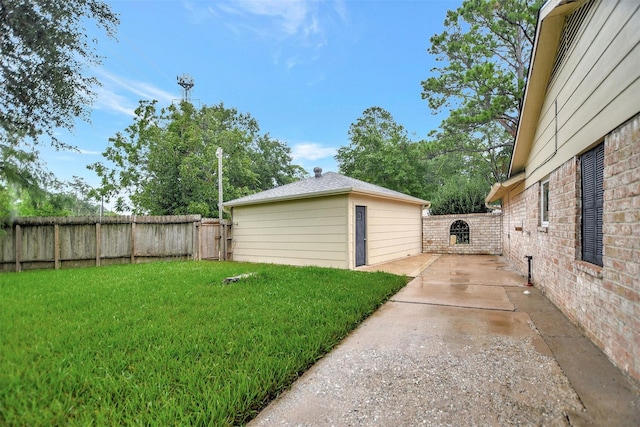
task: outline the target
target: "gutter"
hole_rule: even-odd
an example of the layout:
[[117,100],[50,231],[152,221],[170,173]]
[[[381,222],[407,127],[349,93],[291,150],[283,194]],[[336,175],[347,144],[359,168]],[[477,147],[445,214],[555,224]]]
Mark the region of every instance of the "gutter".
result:
[[[502,199],[505,194],[524,182],[525,178],[525,172],[522,172],[514,176],[501,183],[497,183],[493,184],[489,193],[485,199],[485,206],[489,207],[488,203],[498,200]],[[500,204],[499,206],[495,206],[490,209],[495,209],[503,207]]]
[[292,195],[280,196],[273,197],[266,199],[259,199],[242,201],[234,203],[227,202],[225,206],[229,206],[233,207],[257,204],[261,204],[285,201],[319,197],[326,196],[346,194],[350,193],[353,189],[351,187],[338,190],[331,190],[316,192],[312,192]]
[[347,194],[358,194],[410,203],[423,205],[427,204],[430,208],[431,203],[428,201],[408,196],[403,197],[398,195],[388,194],[371,191],[372,192],[351,187],[346,187],[346,188],[315,192],[283,196],[266,199],[250,200],[233,203],[227,202],[224,206],[224,208],[239,206],[244,206],[248,205],[272,203],[286,201],[320,197]]
[[364,190],[354,190],[352,187],[350,193],[357,194],[361,194],[375,197],[380,198],[412,203],[426,205],[427,203],[429,208],[431,206],[431,202],[406,195],[405,197],[399,196],[395,196],[392,194],[388,194],[375,192],[371,192]]

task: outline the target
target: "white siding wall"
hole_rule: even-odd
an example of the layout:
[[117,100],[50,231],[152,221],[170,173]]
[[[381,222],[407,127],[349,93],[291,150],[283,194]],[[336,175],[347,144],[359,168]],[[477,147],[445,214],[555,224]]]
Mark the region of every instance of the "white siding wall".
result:
[[351,195],[349,205],[349,268],[355,268],[355,206],[367,206],[367,212],[367,260],[366,264],[371,265],[421,253],[422,249],[422,206],[420,205],[399,202],[357,195]]
[[340,268],[349,268],[348,261],[347,225],[348,195],[334,196],[275,203],[233,207],[233,260],[238,261],[260,262],[295,265],[313,265]]
[[[539,181],[572,157],[587,150],[591,146],[601,141],[604,136],[640,111],[640,25],[640,3],[636,0],[601,0],[589,14],[559,72],[549,86],[541,111],[533,144],[526,166],[526,188]],[[555,104],[557,100],[557,152],[554,156],[556,136]]]

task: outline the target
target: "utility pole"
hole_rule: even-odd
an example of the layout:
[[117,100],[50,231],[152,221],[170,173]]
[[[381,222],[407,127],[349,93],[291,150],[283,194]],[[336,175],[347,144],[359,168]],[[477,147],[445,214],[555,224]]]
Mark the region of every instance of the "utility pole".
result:
[[218,259],[221,260],[226,260],[227,252],[227,247],[226,249],[227,242],[226,237],[227,235],[225,226],[223,222],[223,192],[222,169],[222,163],[223,151],[221,147],[218,147],[216,151],[216,155],[218,159],[218,201],[219,219],[220,241],[218,246],[219,250]]
[[218,147],[216,151],[216,155],[218,159],[218,199],[219,219],[222,227],[223,213],[223,195],[222,172],[222,163],[223,151],[221,147]]

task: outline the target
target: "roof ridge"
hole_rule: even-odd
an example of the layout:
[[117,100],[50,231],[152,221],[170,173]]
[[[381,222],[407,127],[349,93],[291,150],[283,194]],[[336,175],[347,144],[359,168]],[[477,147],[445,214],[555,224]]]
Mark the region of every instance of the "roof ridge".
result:
[[330,171],[313,176],[291,183],[229,201],[223,204],[229,206],[248,204],[264,203],[295,199],[303,197],[307,198],[312,197],[316,197],[353,192],[364,193],[381,197],[390,197],[416,203],[427,203],[426,201],[406,194],[335,172]]

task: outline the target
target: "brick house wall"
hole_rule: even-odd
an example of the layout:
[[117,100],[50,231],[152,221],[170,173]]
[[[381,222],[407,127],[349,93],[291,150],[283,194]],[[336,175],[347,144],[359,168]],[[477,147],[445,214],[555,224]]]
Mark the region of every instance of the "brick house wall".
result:
[[[423,225],[422,252],[427,253],[468,254],[492,254],[497,255],[502,254],[502,240],[499,235],[502,225],[502,215],[489,213],[487,214],[443,215],[423,216]],[[468,244],[452,244],[450,238],[450,227],[457,220],[465,221],[469,225],[470,237]]]
[[503,200],[503,218],[502,233],[504,253],[523,274],[528,270],[525,255],[533,256],[532,281],[556,305],[621,369],[635,379],[640,381],[640,114],[605,137],[603,229],[603,267],[581,261],[581,178],[579,156],[574,157],[549,174],[549,227],[541,227],[539,209],[540,183],[534,184],[523,192],[512,196],[508,193]]

